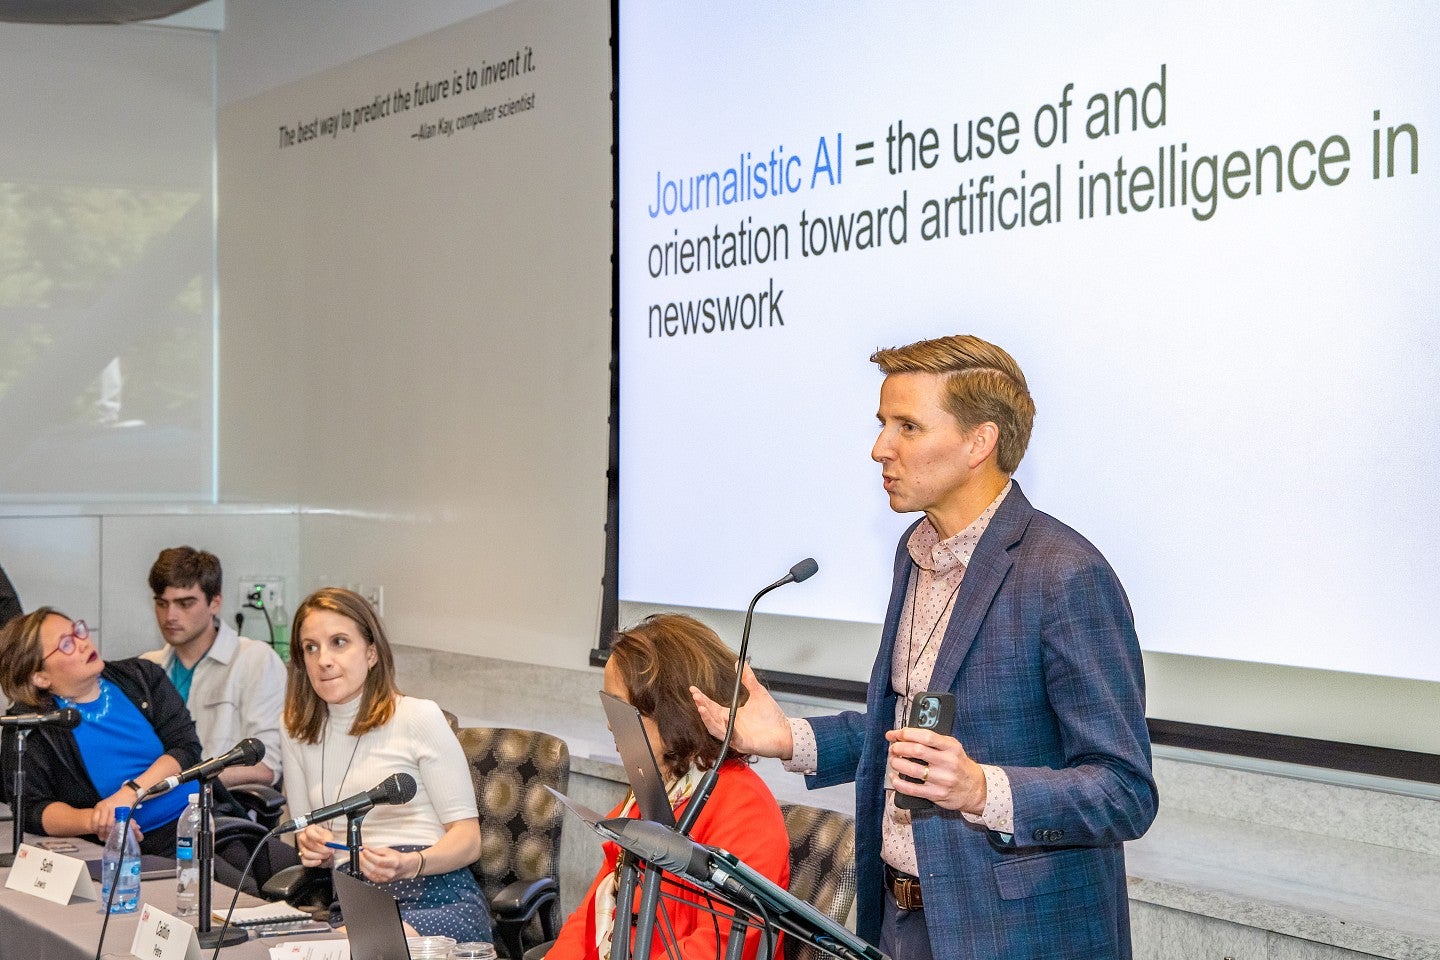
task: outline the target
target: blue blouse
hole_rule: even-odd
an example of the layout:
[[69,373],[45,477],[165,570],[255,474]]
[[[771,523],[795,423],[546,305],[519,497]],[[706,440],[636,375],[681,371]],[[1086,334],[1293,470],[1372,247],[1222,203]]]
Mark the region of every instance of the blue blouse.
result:
[[[102,676],[100,680],[101,695],[95,700],[84,704],[57,697],[63,705],[73,707],[81,713],[82,722],[73,732],[88,774],[97,792],[105,798],[120,790],[125,781],[143,774],[164,751],[164,747],[148,720],[114,683]],[[134,818],[143,833],[177,820],[198,788],[192,783],[145,802],[134,813]]]

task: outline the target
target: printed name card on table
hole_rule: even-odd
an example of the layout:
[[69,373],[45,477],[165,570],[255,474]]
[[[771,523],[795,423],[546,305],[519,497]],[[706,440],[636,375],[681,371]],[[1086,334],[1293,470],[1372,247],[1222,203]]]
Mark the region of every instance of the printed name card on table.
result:
[[140,922],[130,949],[131,955],[142,960],[201,960],[201,952],[195,929],[188,923],[154,907],[148,903],[141,906],[140,913]]
[[83,901],[95,901],[98,897],[84,860],[45,850],[29,844],[22,844],[16,854],[15,862],[6,883],[6,888],[21,891],[60,905]]
[[350,960],[349,942],[343,938],[335,940],[311,941],[302,943],[296,942],[285,942],[269,949],[270,960]]

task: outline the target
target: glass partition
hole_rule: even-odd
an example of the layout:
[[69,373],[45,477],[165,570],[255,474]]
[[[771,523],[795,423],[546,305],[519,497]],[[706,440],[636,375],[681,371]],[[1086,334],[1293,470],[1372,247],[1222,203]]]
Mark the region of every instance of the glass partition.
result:
[[208,31],[140,26],[89,27],[0,24],[0,193],[0,451],[0,503],[114,500],[211,500],[214,489],[216,376],[214,278],[214,34]]

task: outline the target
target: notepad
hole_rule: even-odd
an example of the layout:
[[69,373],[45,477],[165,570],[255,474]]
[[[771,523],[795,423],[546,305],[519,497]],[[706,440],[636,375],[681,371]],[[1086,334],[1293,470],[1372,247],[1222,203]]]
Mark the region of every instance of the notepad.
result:
[[[251,907],[237,908],[230,914],[229,922],[234,926],[249,927],[262,924],[271,924],[294,920],[311,920],[311,914],[283,902],[272,902]],[[212,914],[215,920],[224,923],[226,915],[226,909],[215,909]]]

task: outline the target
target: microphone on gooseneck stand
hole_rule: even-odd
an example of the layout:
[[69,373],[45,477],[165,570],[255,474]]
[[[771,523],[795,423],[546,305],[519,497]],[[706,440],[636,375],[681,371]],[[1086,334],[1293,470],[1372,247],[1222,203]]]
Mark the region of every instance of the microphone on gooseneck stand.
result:
[[742,686],[750,631],[755,606],[764,595],[788,583],[804,581],[818,572],[818,563],[812,558],[807,558],[792,566],[785,576],[760,590],[752,599],[746,613],[737,663],[737,671],[733,689],[726,728],[717,761],[708,771],[694,792],[676,828],[682,834],[687,835],[708,799],[732,740]]
[[25,752],[27,736],[36,729],[44,727],[65,730],[73,730],[81,723],[80,712],[71,706],[43,714],[37,713],[0,717],[0,730],[7,728],[14,729],[15,749],[15,764],[11,786],[12,842],[11,852],[0,854],[0,868],[13,866],[20,846],[23,842],[25,811]]
[[670,828],[649,820],[624,818],[622,822],[611,821],[606,824],[620,837],[623,849],[627,849],[645,862],[686,878],[706,889],[718,886],[731,896],[746,900],[750,899],[749,892],[732,878],[722,875],[717,876],[713,856],[709,849]]
[[[196,795],[199,817],[194,838],[195,865],[198,871],[197,907],[198,913],[196,936],[202,948],[230,946],[247,941],[249,934],[243,929],[231,929],[227,923],[216,929],[212,925],[213,872],[215,851],[212,814],[214,782],[223,770],[234,765],[251,765],[263,759],[266,747],[256,738],[246,738],[224,755],[204,761],[152,786],[143,799],[166,792],[184,783],[199,781],[199,789]],[[262,841],[257,850],[265,846]]]
[[[249,876],[254,863],[270,838],[298,830],[312,823],[331,819],[341,815],[353,816],[367,812],[375,805],[408,803],[416,795],[417,786],[413,777],[403,772],[388,777],[374,788],[341,801],[317,809],[308,814],[286,821],[271,829],[254,849],[235,888],[230,905],[218,930],[210,931],[207,925],[204,935],[197,931],[202,947],[215,949],[211,959],[218,958],[219,948],[248,939],[247,931],[231,929],[231,918],[245,878]],[[208,918],[209,906],[207,902],[201,916],[202,926]],[[238,934],[238,940],[231,939]]]
[[277,835],[297,831],[311,824],[326,821],[342,815],[351,816],[367,812],[375,805],[398,805],[410,802],[417,793],[417,784],[413,777],[406,773],[396,773],[388,777],[374,788],[317,809],[308,814],[283,822],[276,829]]
[[166,793],[179,786],[198,780],[213,778],[226,768],[237,765],[248,766],[258,763],[265,757],[266,747],[258,738],[245,738],[226,754],[205,760],[177,774],[154,783],[137,799],[142,802]]
[[[732,738],[754,608],[761,597],[784,584],[806,580],[818,570],[818,564],[810,557],[794,565],[785,576],[760,590],[751,600],[745,618],[727,727],[716,762],[706,773],[692,794],[676,828],[639,826],[626,828],[632,842],[638,841],[639,848],[629,851],[648,862],[636,917],[632,944],[628,942],[628,925],[617,925],[617,943],[630,947],[632,960],[649,960],[653,931],[658,913],[661,871],[666,870],[695,880],[703,870],[705,861],[697,846],[688,840],[688,834],[713,789]],[[622,870],[620,881],[622,892],[634,883],[634,867]]]
[[42,714],[32,713],[0,717],[0,727],[11,727],[24,730],[46,727],[69,730],[77,728],[81,721],[81,714],[73,707],[68,707]]

